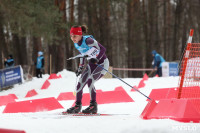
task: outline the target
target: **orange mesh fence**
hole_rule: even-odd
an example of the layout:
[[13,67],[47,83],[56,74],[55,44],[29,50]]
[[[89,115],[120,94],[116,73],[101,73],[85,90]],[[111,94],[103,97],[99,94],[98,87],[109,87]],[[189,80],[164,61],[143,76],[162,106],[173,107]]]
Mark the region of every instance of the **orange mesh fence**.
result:
[[200,98],[200,43],[188,43],[188,44],[183,57],[180,69],[180,76],[178,92],[178,98]]

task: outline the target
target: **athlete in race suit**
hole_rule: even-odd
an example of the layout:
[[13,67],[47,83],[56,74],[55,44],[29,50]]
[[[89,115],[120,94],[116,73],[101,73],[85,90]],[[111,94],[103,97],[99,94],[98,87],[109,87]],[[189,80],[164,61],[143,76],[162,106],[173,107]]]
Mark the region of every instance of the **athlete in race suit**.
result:
[[96,89],[95,88],[94,83],[98,80],[104,75],[106,74],[106,71],[96,65],[98,64],[105,68],[106,69],[108,69],[109,65],[109,61],[105,53],[106,49],[91,36],[89,35],[82,35],[82,32],[86,32],[88,27],[84,26],[73,26],[70,31],[70,35],[76,49],[83,55],[88,55],[89,57],[87,58],[88,62],[89,62],[85,68],[86,69],[83,69],[86,61],[85,62],[84,58],[80,58],[80,61],[79,68],[76,73],[78,77],[80,73],[82,75],[81,76],[77,85],[76,90],[76,103],[74,107],[69,108],[66,112],[69,113],[79,113],[81,110],[82,106],[81,102],[82,98],[83,90],[84,86],[87,84],[89,89],[91,101],[90,102],[90,106],[88,107],[84,110],[82,110],[83,113],[97,113],[96,93]]

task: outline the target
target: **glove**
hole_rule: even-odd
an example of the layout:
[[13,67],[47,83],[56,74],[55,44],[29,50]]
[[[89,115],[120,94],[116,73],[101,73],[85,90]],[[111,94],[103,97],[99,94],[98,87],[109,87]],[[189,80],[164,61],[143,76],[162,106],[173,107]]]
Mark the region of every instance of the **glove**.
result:
[[76,71],[77,72],[75,72],[77,77],[82,73],[84,66],[80,66]]
[[99,62],[100,61],[96,58],[91,58],[89,61],[90,63],[95,64]]

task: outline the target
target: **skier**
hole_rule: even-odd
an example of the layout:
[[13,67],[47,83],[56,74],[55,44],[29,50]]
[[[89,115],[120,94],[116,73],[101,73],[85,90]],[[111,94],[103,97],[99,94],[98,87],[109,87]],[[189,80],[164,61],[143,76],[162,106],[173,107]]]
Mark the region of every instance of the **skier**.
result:
[[44,61],[43,52],[39,51],[38,53],[37,62],[35,63],[36,65],[36,74],[37,78],[42,78],[42,74],[44,67]]
[[6,57],[4,60],[4,64],[6,68],[9,68],[14,66],[14,60],[12,55],[10,55],[12,54],[8,55],[8,60]]
[[82,110],[82,113],[90,113],[94,114],[97,113],[96,91],[95,88],[94,83],[98,80],[104,75],[106,74],[106,71],[96,65],[96,63],[100,65],[106,69],[108,69],[109,65],[109,61],[105,53],[106,49],[99,43],[90,35],[83,35],[83,33],[87,33],[87,26],[83,25],[84,26],[73,26],[70,31],[71,40],[75,43],[74,44],[75,48],[84,56],[87,56],[88,64],[85,63],[87,62],[84,58],[80,58],[80,61],[78,71],[77,69],[76,74],[77,78],[81,73],[81,76],[78,83],[76,87],[76,99],[75,106],[70,108],[65,112],[62,113],[78,113],[80,112],[82,107],[82,102],[81,104],[83,89],[86,84],[87,84],[89,88],[90,96],[91,100],[90,101],[90,105],[86,109]]
[[154,57],[153,61],[152,66],[153,64],[153,68],[157,70],[156,72],[156,76],[157,74],[160,78],[162,75],[162,63],[165,62],[164,58],[159,54],[155,51],[157,50],[153,50],[152,53],[153,59]]

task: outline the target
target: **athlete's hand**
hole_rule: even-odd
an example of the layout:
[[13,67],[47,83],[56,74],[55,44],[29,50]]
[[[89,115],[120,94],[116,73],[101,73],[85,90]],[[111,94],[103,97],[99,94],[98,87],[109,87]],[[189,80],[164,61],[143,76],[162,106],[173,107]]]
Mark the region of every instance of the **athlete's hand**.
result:
[[76,72],[75,72],[77,77],[81,74],[84,68],[84,66],[80,66],[77,70]]
[[99,62],[100,61],[96,58],[91,58],[89,61],[90,63],[95,64]]

